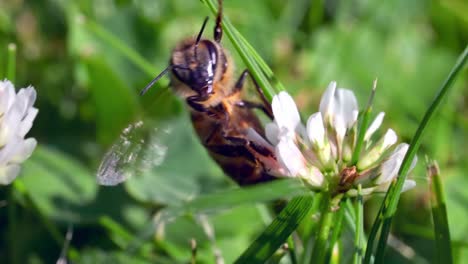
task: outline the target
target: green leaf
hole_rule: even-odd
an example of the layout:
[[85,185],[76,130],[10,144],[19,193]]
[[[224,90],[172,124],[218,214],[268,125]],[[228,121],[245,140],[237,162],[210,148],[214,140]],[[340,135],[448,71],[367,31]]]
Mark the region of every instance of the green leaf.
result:
[[269,259],[274,253],[287,239],[291,234],[310,212],[313,204],[313,196],[302,196],[292,199],[287,205],[267,228],[263,232],[235,262],[236,263],[263,263]]
[[87,169],[64,153],[39,145],[35,150],[32,156],[24,163],[21,180],[29,193],[31,198],[37,205],[41,213],[48,217],[66,221],[76,222],[80,221],[81,217],[74,208],[85,205],[94,199],[97,191],[97,186],[95,178]]
[[135,92],[131,90],[115,72],[108,66],[103,58],[97,57],[90,57],[85,60],[88,71],[89,79],[89,85],[91,89],[91,94],[95,105],[97,128],[97,135],[98,141],[106,144],[110,144],[127,124],[133,120],[139,109]]
[[122,248],[125,248],[130,241],[132,240],[133,236],[130,232],[129,230],[128,230],[119,223],[115,221],[111,218],[107,216],[103,216],[99,219],[99,223],[106,228],[115,244]]
[[259,203],[264,202],[292,197],[299,195],[303,195],[311,191],[303,185],[303,183],[296,179],[284,179],[242,188],[237,188],[200,196],[179,206],[169,207],[165,210],[166,217],[170,218],[185,214],[206,213],[222,209],[227,209],[236,206],[247,204]]
[[80,252],[76,259],[71,259],[73,263],[93,264],[96,263],[114,263],[118,264],[122,263],[148,264],[152,263],[171,264],[182,263],[180,262],[176,262],[172,259],[162,256],[155,256],[141,257],[134,254],[129,254],[125,252],[117,251],[105,251],[101,249],[97,248],[86,248]]
[[[162,210],[155,216],[155,223],[151,223],[140,230],[139,234],[131,244],[128,250],[133,250],[138,247],[151,236],[154,234],[154,231],[164,224],[184,215],[189,215],[218,212],[223,209],[229,209],[236,206],[247,205],[291,197],[310,193],[310,190],[305,187],[302,182],[295,179],[284,179],[242,188],[237,188],[221,191],[211,194],[202,195],[184,203],[178,204],[173,204]],[[298,202],[303,202],[307,205],[311,202],[307,199],[303,199]],[[309,208],[302,206],[297,206],[298,209]],[[303,217],[299,212],[297,217]]]

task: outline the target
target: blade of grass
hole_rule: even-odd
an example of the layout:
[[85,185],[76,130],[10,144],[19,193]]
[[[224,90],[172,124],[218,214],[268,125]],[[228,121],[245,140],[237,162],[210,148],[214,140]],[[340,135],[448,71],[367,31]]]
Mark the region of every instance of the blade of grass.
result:
[[432,214],[434,225],[434,229],[436,248],[436,255],[438,259],[438,263],[453,263],[452,250],[451,245],[450,232],[448,224],[447,210],[446,205],[445,196],[441,179],[439,167],[436,161],[430,161],[427,167],[427,175],[429,179],[431,190],[431,206]]
[[79,18],[81,23],[90,31],[92,32],[103,41],[107,43],[111,47],[112,47],[121,53],[125,57],[144,72],[150,77],[154,77],[157,70],[154,66],[136,51],[127,45],[114,35],[110,32],[100,25],[91,20],[83,16]]
[[371,263],[372,255],[374,247],[374,243],[377,237],[377,235],[380,229],[383,219],[383,210],[385,210],[385,206],[381,206],[377,214],[373,224],[371,228],[367,242],[365,254],[363,263]]
[[301,181],[294,179],[285,179],[243,188],[238,188],[211,194],[202,195],[186,203],[179,206],[170,207],[165,210],[168,217],[174,217],[185,214],[206,213],[222,209],[231,208],[238,205],[257,203],[270,201],[278,199],[283,199],[305,194],[310,192],[303,184]]
[[287,241],[288,249],[288,255],[290,256],[290,260],[291,264],[295,264],[299,263],[297,261],[296,250],[293,237],[291,236],[290,236]]
[[313,204],[313,196],[302,196],[292,199],[274,220],[235,262],[236,263],[249,263],[253,264],[258,263],[265,263],[274,253],[287,239],[291,234],[310,212]]
[[[422,136],[433,117],[435,112],[439,107],[445,97],[450,90],[454,81],[462,69],[466,62],[468,57],[468,45],[467,45],[455,64],[453,68],[439,90],[431,104],[427,110],[410,144],[410,146],[402,162],[400,169],[399,169],[397,181],[392,183],[382,203],[381,207],[386,209],[381,211],[383,218],[382,229],[378,244],[375,261],[382,264],[384,256],[386,244],[390,230],[390,226],[398,204],[402,188],[413,159],[421,143]],[[374,224],[378,222],[377,220],[382,216],[378,215]]]
[[[257,61],[258,60],[262,61],[259,56],[252,56],[251,51],[248,46],[245,45],[245,38],[243,42],[242,39],[231,23],[227,17],[223,17],[223,28],[226,34],[231,41],[237,51],[246,65],[255,80],[261,88],[266,97],[271,100],[276,91],[270,83],[267,77],[262,70]],[[215,15],[217,12],[217,8],[213,0],[201,0],[204,4],[208,6]],[[267,65],[263,61],[262,65]]]
[[236,32],[237,36],[244,45],[246,46],[258,65],[262,70],[263,72],[274,86],[273,87],[276,91],[277,92],[284,91],[286,90],[283,84],[275,77],[273,72],[271,68],[268,65],[261,57],[258,53],[246,39],[240,34],[238,30],[234,28],[235,32]]

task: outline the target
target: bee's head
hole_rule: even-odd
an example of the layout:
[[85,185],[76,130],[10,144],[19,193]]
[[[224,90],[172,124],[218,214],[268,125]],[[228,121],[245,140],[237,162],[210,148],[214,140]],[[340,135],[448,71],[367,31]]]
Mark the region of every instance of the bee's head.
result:
[[224,69],[218,69],[219,63],[224,63],[225,59],[222,55],[222,50],[218,44],[212,41],[204,39],[198,42],[186,43],[174,51],[171,59],[172,71],[173,76],[186,85],[201,96],[210,94],[213,90],[213,83],[217,81],[220,77],[219,71]]
[[167,68],[152,80],[139,94],[143,94],[157,81],[163,76],[170,71],[173,83],[181,83],[188,87],[187,90],[203,98],[207,98],[209,95],[214,93],[213,89],[213,85],[222,78],[223,74],[227,71],[227,58],[220,44],[222,33],[221,23],[222,9],[222,1],[218,1],[220,7],[217,18],[214,33],[214,41],[206,39],[201,39],[203,32],[208,20],[207,16],[196,39],[192,38],[186,40],[179,44],[174,50],[171,57],[170,64]]

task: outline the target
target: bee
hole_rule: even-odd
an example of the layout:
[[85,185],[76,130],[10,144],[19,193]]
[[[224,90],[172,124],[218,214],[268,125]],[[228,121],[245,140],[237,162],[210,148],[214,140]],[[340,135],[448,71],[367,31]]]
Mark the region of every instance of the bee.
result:
[[[207,150],[209,154],[219,165],[227,175],[240,185],[248,185],[273,180],[280,172],[280,167],[272,147],[265,139],[264,129],[254,110],[258,109],[262,111],[269,117],[273,116],[271,106],[254,80],[254,84],[261,100],[261,103],[249,101],[242,98],[242,91],[249,72],[245,69],[238,79],[234,80],[234,64],[226,49],[222,47],[221,42],[223,31],[221,26],[222,18],[222,0],[218,0],[218,10],[214,30],[214,40],[202,38],[208,17],[204,21],[200,31],[196,38],[192,37],[182,41],[175,47],[170,58],[169,66],[157,76],[141,91],[140,95],[144,94],[162,77],[168,73],[170,74],[170,86],[175,93],[187,103],[193,127],[201,143]],[[97,177],[102,174],[107,177],[106,171],[116,171],[116,161],[111,158],[105,158]],[[112,151],[106,155],[113,156]]]

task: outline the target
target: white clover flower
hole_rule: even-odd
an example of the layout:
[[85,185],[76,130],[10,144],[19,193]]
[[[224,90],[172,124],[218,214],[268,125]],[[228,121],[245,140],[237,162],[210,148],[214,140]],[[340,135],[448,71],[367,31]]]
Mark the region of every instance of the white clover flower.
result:
[[13,85],[9,80],[0,81],[0,184],[10,184],[16,177],[19,173],[20,169],[20,164],[29,157],[36,146],[37,142],[34,138],[24,138],[28,131],[31,129],[33,121],[38,113],[38,109],[33,107],[36,97],[36,90],[31,86],[20,89],[17,94]]
[[[287,92],[281,92],[273,98],[272,105],[275,121],[266,125],[266,137],[275,147],[276,154],[286,173],[285,177],[298,177],[305,181],[311,188],[318,190],[327,190],[345,193],[352,196],[357,194],[356,187],[361,184],[364,196],[373,192],[386,192],[391,182],[396,177],[404,156],[408,148],[408,144],[403,143],[394,147],[397,141],[397,134],[391,128],[380,138],[375,138],[374,134],[383,122],[384,112],[379,113],[367,130],[364,136],[364,141],[357,164],[353,165],[351,160],[357,141],[357,122],[359,110],[357,100],[353,92],[347,89],[337,88],[337,83],[332,81],[321,98],[319,112],[312,114],[307,121],[306,127],[301,123],[299,113],[293,100]],[[415,186],[415,182],[411,180],[405,180],[404,191]],[[411,169],[416,165],[415,157]]]

